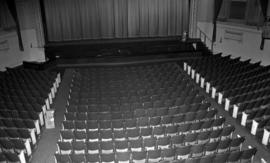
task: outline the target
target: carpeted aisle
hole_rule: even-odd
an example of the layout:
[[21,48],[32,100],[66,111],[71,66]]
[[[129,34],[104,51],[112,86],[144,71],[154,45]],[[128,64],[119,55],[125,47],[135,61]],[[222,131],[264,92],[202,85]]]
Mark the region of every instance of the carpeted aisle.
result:
[[59,88],[55,98],[52,106],[51,107],[55,109],[55,128],[53,129],[43,129],[43,134],[42,132],[41,138],[38,143],[38,145],[33,154],[33,156],[31,160],[31,163],[54,163],[54,155],[57,149],[56,143],[59,138],[59,135],[61,127],[61,122],[63,121],[66,103],[68,96],[69,87],[71,82],[73,69],[66,69],[66,70],[62,78],[62,81]]

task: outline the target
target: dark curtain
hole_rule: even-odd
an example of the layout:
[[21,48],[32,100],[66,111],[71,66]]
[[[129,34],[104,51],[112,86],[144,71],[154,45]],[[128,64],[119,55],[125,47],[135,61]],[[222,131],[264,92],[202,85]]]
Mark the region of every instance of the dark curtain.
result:
[[5,0],[0,0],[0,28],[4,29],[5,30],[13,29],[14,28],[15,30],[16,26],[15,21],[13,19],[12,15],[11,15],[6,2]]
[[23,51],[24,49],[21,35],[20,26],[18,19],[17,11],[16,7],[15,0],[5,0],[6,3],[8,8],[11,15],[14,20],[16,26],[16,30],[18,38],[19,46],[20,50]]
[[[267,20],[267,14],[268,0],[260,0],[260,3],[263,15],[265,19],[265,23],[266,22],[270,20]],[[265,39],[263,36],[262,34],[262,36],[260,48],[262,51],[264,47],[264,43]]]
[[267,18],[267,10],[268,4],[268,0],[260,0],[260,1],[262,12],[265,18],[266,16]]
[[214,3],[214,9],[213,24],[213,30],[212,41],[215,42],[216,40],[216,24],[219,13],[220,12],[223,0],[215,0]]
[[188,30],[188,15],[189,11],[188,4],[188,0],[44,0],[45,15],[47,24],[48,38],[49,41],[62,41],[73,40],[96,39],[130,38],[141,37],[156,37],[177,36]]

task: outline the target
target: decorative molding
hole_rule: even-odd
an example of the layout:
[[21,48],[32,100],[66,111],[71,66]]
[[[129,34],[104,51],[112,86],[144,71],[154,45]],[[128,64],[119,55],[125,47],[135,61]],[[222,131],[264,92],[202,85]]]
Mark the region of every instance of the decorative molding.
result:
[[243,41],[243,32],[238,32],[229,30],[225,30],[224,35],[224,39],[236,41],[240,43],[244,42]]
[[5,51],[9,50],[9,44],[8,40],[3,40],[5,41],[1,41],[0,44],[0,51]]

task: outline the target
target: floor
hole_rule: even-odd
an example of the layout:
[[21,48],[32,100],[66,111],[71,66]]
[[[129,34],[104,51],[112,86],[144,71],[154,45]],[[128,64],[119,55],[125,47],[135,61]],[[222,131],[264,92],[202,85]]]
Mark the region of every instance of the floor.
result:
[[[31,160],[31,163],[54,163],[54,154],[57,149],[56,143],[59,138],[59,132],[61,128],[61,122],[63,121],[66,103],[68,97],[69,85],[71,82],[73,71],[74,70],[70,68],[65,70],[61,83],[52,107],[55,109],[55,129],[44,129],[40,140]],[[211,102],[213,107],[218,108],[218,115],[225,116],[227,124],[231,124],[235,126],[236,130],[235,131],[235,135],[238,134],[246,138],[245,142],[243,146],[245,148],[250,145],[257,148],[258,150],[255,158],[255,162],[260,162],[260,158],[264,158],[268,162],[270,162],[270,158],[269,151],[263,146],[244,128],[224,110],[222,106],[218,104],[212,99],[208,96],[202,88],[201,92],[206,95],[209,101]]]

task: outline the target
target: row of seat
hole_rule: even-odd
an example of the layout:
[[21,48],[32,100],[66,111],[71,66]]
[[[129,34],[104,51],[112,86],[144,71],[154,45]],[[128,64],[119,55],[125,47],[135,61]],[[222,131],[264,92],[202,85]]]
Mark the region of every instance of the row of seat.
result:
[[223,58],[222,54],[217,54],[219,55],[208,56],[210,57],[205,57],[199,60],[190,60],[189,62],[194,68],[202,70],[202,74],[204,77],[205,75],[207,80],[212,82],[221,79],[232,78],[230,77],[240,76],[244,74],[248,77],[253,75],[246,74],[249,72],[256,71],[256,75],[264,72],[262,67],[261,67],[259,62],[254,64],[250,64],[250,60],[244,61],[240,61],[240,58],[234,59],[230,58],[230,56],[224,56]]
[[182,121],[193,121],[196,119],[200,120],[210,118],[214,116],[217,112],[216,108],[211,110],[206,107],[200,110],[198,109],[203,107],[194,107],[189,109],[189,107],[185,107],[182,109],[178,107],[169,109],[137,109],[133,112],[114,112],[114,114],[109,112],[102,112],[97,114],[96,112],[76,112],[78,113],[72,112],[68,112],[64,114],[65,116],[65,120],[85,120],[83,121],[90,120],[103,120],[132,119],[141,118],[146,117],[144,118],[160,117],[161,121],[173,122],[173,119],[182,119]]
[[[39,104],[32,102],[34,103],[28,102],[30,103],[16,103],[10,102],[6,102],[1,104],[1,108],[0,110],[6,110],[15,111],[19,111],[34,112],[39,113],[43,112],[44,113],[48,107],[44,106],[46,105],[43,106]],[[49,103],[48,104],[49,106]]]
[[5,152],[1,151],[0,154],[0,162],[7,163],[16,163],[14,162],[19,163],[26,163],[27,161],[27,159],[25,157],[23,152],[22,151],[19,153]]
[[[172,86],[173,87],[179,88],[183,86],[188,84],[189,79],[183,76],[183,74],[179,73],[169,77],[169,79],[160,81],[155,81],[161,79],[156,79],[153,81],[146,80],[142,82],[143,81],[140,81],[136,82],[128,79],[123,81],[116,85],[104,85],[95,84],[92,80],[93,85],[88,83],[84,84],[72,83],[71,85],[70,92],[77,92],[73,95],[76,96],[76,93],[79,93],[80,97],[88,97],[95,94],[101,94],[108,93],[112,95],[118,92],[122,95],[126,94],[130,96],[133,95],[147,95],[155,93],[156,94],[160,94],[165,92],[163,91],[170,90]],[[132,83],[127,83],[127,82],[131,82]],[[131,86],[134,85],[134,87]],[[109,84],[111,83],[106,83]]]
[[[257,99],[255,100],[251,100],[251,101],[239,104],[237,104],[238,109],[237,114],[237,118],[241,119],[243,114],[241,113],[249,112],[254,110],[255,111],[261,109],[262,109],[266,106],[270,104],[270,97],[266,97],[266,98]],[[232,116],[233,110],[234,109],[230,109],[229,111],[231,114]]]
[[83,121],[63,121],[62,126],[63,129],[74,130],[87,130],[91,131],[102,130],[122,130],[139,128],[165,127],[164,128],[171,126],[180,127],[178,128],[198,129],[196,130],[209,128],[221,125],[225,120],[225,118],[221,117],[217,118],[213,117],[214,113],[212,117],[207,117],[207,119],[194,119],[194,121],[184,121],[184,120],[183,116],[177,116],[173,119],[165,119],[162,121],[160,117],[153,117],[149,119],[147,117],[135,119],[117,120],[111,120],[113,121],[108,120],[100,121],[95,120]]
[[270,116],[270,110],[267,106],[267,108],[264,108],[256,110],[247,110],[246,109],[245,114],[247,114],[246,122],[245,123],[247,124],[245,124],[248,129],[251,129],[252,125],[252,120],[260,121],[262,119],[268,119]]
[[[146,149],[148,150],[156,148],[170,148],[174,146],[183,146],[203,144],[208,144],[214,142],[218,142],[226,140],[232,137],[233,128],[227,128],[214,130],[212,131],[206,131],[198,133],[191,133],[178,135],[166,136],[163,135],[153,136],[151,134],[147,135],[141,135],[130,134],[130,137],[124,135],[120,135],[123,137],[119,137],[119,135],[112,136],[112,135],[100,137],[100,142],[98,137],[93,137],[93,135],[89,135],[89,138],[81,136],[77,138],[67,137],[67,135],[62,135],[68,132],[67,131],[61,132],[61,138],[58,144],[63,144],[63,151],[66,145],[70,146],[69,144],[73,142],[79,142],[78,144],[85,146],[87,143],[89,146],[89,150],[91,149],[98,152],[101,147],[107,148],[108,146],[112,149],[117,148],[122,148],[134,150],[139,150]],[[241,144],[246,139],[242,138],[236,138],[233,144]],[[225,141],[230,144],[231,142]]]
[[[73,80],[76,86],[77,85],[89,87],[92,87],[92,84],[99,87],[117,87],[128,86],[132,84],[136,85],[136,83],[142,83],[146,81],[149,81],[154,82],[158,78],[161,82],[165,82],[165,78],[171,79],[176,77],[181,74],[182,76],[181,71],[179,75],[179,69],[178,65],[174,63],[175,67],[170,69],[164,70],[158,70],[158,69],[154,71],[149,70],[139,71],[132,71],[120,73],[122,74],[120,76],[118,72],[103,73],[102,75],[102,72],[98,73],[89,73],[91,74],[82,73],[79,69],[73,76]],[[123,81],[131,81],[131,83],[126,83]],[[106,83],[110,83],[112,85],[107,85]],[[121,86],[122,82],[124,85]]]
[[223,91],[224,93],[224,97],[231,97],[239,95],[248,93],[253,92],[259,91],[264,89],[265,88],[269,88],[269,79],[267,80],[262,80],[260,79],[257,83],[255,80],[255,82],[251,84],[247,84],[243,86],[233,89],[231,89]]
[[18,119],[31,120],[38,121],[41,127],[42,126],[44,125],[44,120],[42,115],[37,113],[33,111],[14,110],[0,110],[0,118],[14,118]]
[[172,100],[175,102],[180,101],[177,103],[183,104],[188,102],[193,103],[198,103],[204,100],[203,96],[197,95],[199,93],[195,92],[190,94],[185,93],[181,88],[181,91],[175,92],[173,92],[170,96],[168,93],[160,95],[156,94],[144,96],[131,96],[130,99],[123,99],[123,98],[127,98],[127,96],[123,97],[121,100],[114,96],[111,97],[113,98],[107,98],[103,96],[104,97],[100,99],[94,98],[83,98],[79,99],[71,100],[67,103],[76,105],[80,104],[81,105],[102,104],[106,104],[109,105],[110,103],[122,105],[124,104],[141,103],[143,106],[145,103],[149,103],[151,105],[148,107],[158,107],[158,105],[162,106],[163,105],[164,106],[166,101],[168,100]]
[[179,126],[170,126],[166,128],[165,127],[147,128],[138,129],[118,130],[112,131],[108,130],[100,131],[93,131],[73,130],[75,131],[69,130],[61,130],[60,133],[60,139],[63,141],[70,141],[75,140],[84,141],[88,140],[89,141],[98,141],[119,140],[123,140],[144,138],[157,137],[171,136],[180,135],[183,139],[182,135],[186,135],[190,136],[189,138],[194,140],[195,142],[197,138],[201,140],[209,140],[209,138],[225,137],[230,135],[234,130],[234,126],[223,127],[222,123],[218,125],[220,126],[216,126],[209,128],[205,128],[201,130],[194,130],[193,128],[187,127],[183,124],[182,128]]
[[37,139],[35,133],[35,131],[33,130],[24,129],[20,129],[12,128],[14,129],[8,128],[4,128],[6,129],[0,129],[0,138],[5,138],[10,139],[10,138],[14,139],[18,139],[27,140],[29,141],[32,148],[36,145]]
[[[168,106],[153,108],[149,108],[143,109],[143,106],[137,105],[139,104],[134,103],[134,105],[124,104],[118,107],[111,107],[111,109],[106,109],[109,107],[106,105],[71,105],[67,106],[66,109],[67,114],[72,114],[77,113],[79,116],[81,112],[82,113],[87,114],[87,116],[93,114],[100,117],[100,118],[104,117],[108,117],[108,119],[123,119],[123,115],[125,118],[126,116],[127,111],[131,116],[127,116],[130,117],[141,117],[144,115],[150,116],[151,117],[156,116],[173,115],[183,113],[194,112],[208,110],[210,109],[211,104],[207,102],[194,104],[188,104],[177,106],[173,106],[173,100],[170,104],[168,101]],[[73,115],[76,116],[78,115]]]
[[[178,69],[173,72],[173,74],[169,74],[172,72],[169,70],[164,72],[157,77],[157,74],[151,73],[150,74],[152,75],[152,79],[148,79],[144,80],[142,76],[136,76],[133,80],[131,75],[125,77],[122,73],[121,76],[121,80],[118,79],[114,81],[109,79],[107,80],[103,80],[99,79],[99,76],[93,75],[91,80],[83,79],[80,81],[74,77],[75,78],[72,83],[71,86],[71,90],[76,92],[77,91],[83,91],[84,97],[88,97],[84,95],[89,94],[89,95],[93,92],[94,92],[98,94],[104,92],[109,93],[109,94],[114,92],[115,91],[120,92],[124,92],[126,93],[122,95],[127,95],[127,91],[134,95],[138,93],[138,95],[146,95],[150,93],[151,93],[151,92],[150,88],[154,86],[156,88],[152,93],[158,93],[157,92],[158,89],[163,87],[163,86],[167,88],[168,87],[180,86],[186,84],[186,79],[182,77],[184,75],[179,72],[179,66],[175,65]],[[147,72],[143,72],[141,75],[145,74]],[[141,89],[138,89],[137,86],[141,87]],[[115,74],[112,75],[115,76]],[[87,75],[82,75],[85,76]],[[167,79],[170,78],[172,79]],[[150,87],[145,87],[148,86]]]
[[[169,63],[153,64],[146,66],[142,65],[134,66],[135,67],[126,66],[111,68],[113,67],[101,68],[102,67],[96,68],[80,69],[76,69],[75,72],[74,76],[77,81],[85,80],[90,79],[90,80],[95,79],[100,79],[100,77],[103,82],[107,82],[111,80],[121,80],[125,79],[125,76],[130,76],[127,78],[131,78],[131,76],[137,75],[144,76],[148,76],[154,74],[153,76],[156,76],[156,74],[161,73],[166,73],[179,70],[179,68],[176,63]],[[108,78],[110,80],[103,80],[104,78]],[[95,77],[97,76],[98,78]]]
[[25,157],[30,157],[32,153],[32,151],[30,143],[28,140],[19,139],[11,138],[12,139],[6,138],[0,138],[0,147],[1,151],[15,153],[20,153],[22,151],[25,155]]
[[153,150],[149,151],[133,152],[119,152],[107,154],[55,154],[56,162],[90,162],[105,163],[110,162],[127,163],[131,162],[135,163],[144,162],[159,162],[163,163],[167,162],[180,163],[211,163],[240,162],[238,161],[244,162],[248,162],[252,161],[253,157],[257,152],[255,148],[248,149],[239,151],[232,151],[220,153],[211,154],[199,157],[188,157],[190,156],[182,157],[182,155],[178,155],[180,148],[175,149]]
[[141,109],[139,108],[147,109],[156,108],[154,109],[163,108],[170,108],[183,106],[184,107],[183,105],[191,106],[196,105],[193,107],[198,107],[201,105],[208,105],[202,103],[207,103],[205,99],[203,97],[199,96],[188,96],[185,98],[178,97],[176,98],[168,98],[168,99],[164,101],[158,100],[154,101],[153,103],[149,101],[142,102],[124,103],[118,104],[120,103],[112,103],[108,104],[108,100],[106,103],[99,103],[83,104],[79,102],[73,103],[67,103],[68,105],[66,109],[67,112],[106,112],[125,111],[133,111],[136,109]]
[[[86,104],[86,105],[90,103],[100,103],[98,102],[106,103],[107,100],[111,103],[117,103],[121,104],[123,103],[144,102],[149,101],[153,102],[159,100],[164,101],[168,99],[174,99],[178,97],[186,98],[184,96],[184,95],[194,97],[198,94],[198,90],[195,89],[194,86],[190,85],[181,85],[183,86],[174,87],[170,87],[167,89],[159,89],[158,92],[149,93],[142,95],[138,95],[138,93],[134,92],[120,92],[120,91],[112,93],[105,92],[101,94],[96,93],[91,90],[89,90],[93,93],[85,95],[81,95],[84,93],[74,92],[74,91],[70,93],[69,97],[70,99],[70,103],[74,103],[75,104],[79,103]],[[80,96],[84,96],[85,97],[80,97]]]
[[[130,151],[134,152],[143,151],[150,151],[159,149],[163,150],[166,149],[170,149],[171,153],[166,153],[172,155],[171,152],[175,153],[183,158],[191,157],[195,157],[212,154],[225,152],[230,151],[241,150],[244,139],[243,137],[235,138],[234,139],[228,138],[218,141],[211,142],[207,143],[201,143],[195,144],[186,142],[186,144],[171,144],[170,137],[157,138],[159,139],[151,138],[141,139],[137,140],[125,141],[119,141],[111,142],[113,141],[101,142],[84,142],[80,141],[66,142],[61,142],[61,141],[57,143],[58,149],[57,153],[65,154],[69,154],[73,153],[78,154],[83,154],[87,153],[92,154],[104,153],[105,154],[119,152],[126,152]],[[172,137],[172,141],[178,141],[176,137]]]
[[[24,94],[20,95],[20,94],[15,95],[11,95],[5,94],[5,95],[4,97],[4,93],[2,96],[0,96],[1,103],[14,103],[23,105],[25,103],[36,103],[40,105],[44,105],[45,103],[45,99],[47,98],[43,97],[42,97],[34,95],[30,95]],[[48,94],[45,96],[48,97]]]
[[41,87],[39,86],[44,87],[51,88],[51,87],[53,84],[57,75],[57,73],[53,72],[43,71],[39,71],[27,69],[8,69],[5,73],[1,74],[4,75],[3,80],[4,78],[3,83],[0,84],[1,85],[9,85],[13,84],[22,85],[27,85],[31,83],[32,86]]
[[70,92],[72,93],[73,91],[74,95],[78,97],[78,93],[79,93],[79,97],[88,97],[95,94],[103,94],[105,93],[114,94],[118,92],[122,95],[126,94],[130,96],[131,95],[141,95],[160,94],[165,92],[169,90],[173,87],[178,88],[184,87],[182,86],[189,84],[188,81],[191,80],[184,76],[184,74],[178,72],[174,74],[170,74],[167,79],[165,73],[162,77],[163,79],[156,78],[152,81],[146,80],[144,81],[136,79],[134,80],[127,79],[120,82],[118,80],[119,84],[114,83],[100,84],[100,82],[94,83],[96,82],[95,80],[91,81],[89,81],[86,83],[77,83],[74,81],[71,85]]
[[10,128],[27,129],[31,130],[33,129],[35,131],[36,135],[40,135],[41,131],[39,123],[37,120],[23,119],[7,118],[0,118],[0,128]]

